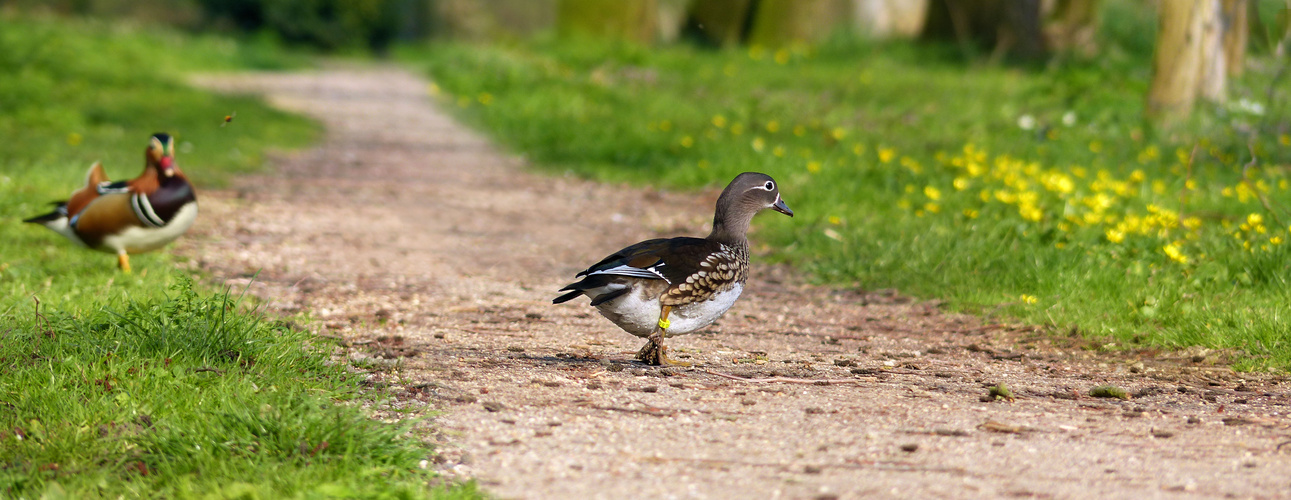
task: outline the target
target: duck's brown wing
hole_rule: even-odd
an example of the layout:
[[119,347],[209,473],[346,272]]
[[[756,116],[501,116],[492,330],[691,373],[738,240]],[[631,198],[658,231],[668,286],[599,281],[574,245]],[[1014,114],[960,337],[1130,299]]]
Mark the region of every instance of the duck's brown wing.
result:
[[132,195],[128,193],[111,193],[97,197],[78,214],[73,217],[71,223],[76,232],[87,245],[96,249],[106,237],[120,232],[129,227],[142,227],[143,225],[132,207]]
[[82,187],[72,193],[66,204],[66,211],[69,216],[74,216],[78,214],[101,194],[99,188],[102,185],[110,181],[106,175],[100,162],[95,162],[88,170],[86,176],[86,184]]
[[[697,287],[695,279],[703,279],[713,273],[714,256],[725,255],[725,247],[717,242],[700,238],[681,237],[677,238],[647,240],[617,251],[577,275],[583,279],[565,287],[560,291],[573,291],[555,299],[556,304],[572,299],[586,290],[602,289],[613,282],[625,279],[661,280],[667,284],[667,288],[663,293],[666,304],[676,305],[704,299],[710,294],[709,287]],[[607,294],[597,298],[602,302],[615,296]],[[615,293],[626,293],[627,289],[623,288]]]

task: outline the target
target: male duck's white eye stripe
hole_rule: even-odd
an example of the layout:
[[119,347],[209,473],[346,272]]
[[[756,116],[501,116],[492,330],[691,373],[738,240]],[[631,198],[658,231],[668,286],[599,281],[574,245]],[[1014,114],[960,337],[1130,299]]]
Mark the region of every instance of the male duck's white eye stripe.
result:
[[131,198],[132,207],[138,218],[145,223],[153,227],[163,227],[166,223],[156,213],[145,195],[138,194],[134,194]]

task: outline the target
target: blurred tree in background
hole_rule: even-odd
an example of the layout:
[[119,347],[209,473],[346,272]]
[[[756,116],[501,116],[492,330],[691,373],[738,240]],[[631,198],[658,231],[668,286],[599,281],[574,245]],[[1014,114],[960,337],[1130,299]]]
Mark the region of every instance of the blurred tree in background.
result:
[[[0,0],[0,6],[78,15],[128,17],[198,29],[270,33],[290,43],[314,46],[327,51],[369,49],[379,52],[396,40],[435,39],[489,40],[526,38],[540,33],[622,40],[645,45],[674,42],[682,36],[721,48],[741,44],[770,48],[817,43],[840,31],[877,39],[909,38],[956,43],[967,59],[997,63],[1005,59],[1041,62],[1074,55],[1090,60],[1102,57],[1097,43],[1104,2],[1118,0]],[[1246,50],[1253,41],[1280,56],[1285,50],[1290,28],[1283,15],[1267,25],[1253,6],[1291,0],[1156,0],[1159,19],[1146,116],[1164,124],[1189,115],[1198,98],[1221,104],[1226,97],[1227,77],[1243,72]],[[1261,35],[1251,38],[1252,28]]]

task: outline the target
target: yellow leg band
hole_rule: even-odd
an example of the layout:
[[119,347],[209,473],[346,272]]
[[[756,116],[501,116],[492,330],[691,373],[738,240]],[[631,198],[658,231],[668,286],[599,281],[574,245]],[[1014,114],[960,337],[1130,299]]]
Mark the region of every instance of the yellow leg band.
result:
[[660,318],[658,322],[658,325],[660,328],[665,330],[669,328],[670,324],[669,320],[665,318]]

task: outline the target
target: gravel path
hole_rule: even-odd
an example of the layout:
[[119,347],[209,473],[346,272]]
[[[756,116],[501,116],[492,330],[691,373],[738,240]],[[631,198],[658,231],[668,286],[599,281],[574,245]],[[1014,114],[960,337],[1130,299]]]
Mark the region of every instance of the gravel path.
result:
[[[643,341],[619,331],[582,302],[552,306],[555,291],[586,265],[624,245],[649,237],[706,234],[717,192],[674,193],[536,175],[436,108],[422,79],[391,68],[350,68],[302,74],[254,74],[200,78],[197,83],[226,91],[263,93],[276,105],[316,117],[329,128],[318,148],[273,158],[273,174],[242,179],[233,190],[203,193],[203,217],[179,250],[225,283],[250,285],[276,312],[309,314],[324,334],[343,337],[354,363],[373,371],[369,381],[382,397],[373,408],[384,419],[434,416],[428,436],[440,446],[433,465],[450,478],[477,479],[485,491],[502,498],[994,498],[1291,498],[1291,397],[1286,379],[1230,372],[1219,353],[1106,352],[1077,337],[944,313],[935,302],[918,302],[895,293],[812,287],[795,271],[758,262],[744,298],[713,328],[671,341],[672,354],[697,363],[692,369],[646,367],[630,361]],[[1089,397],[1091,387],[1111,383],[1129,392],[1128,400]],[[984,402],[988,385],[1007,383],[1017,400]]]

